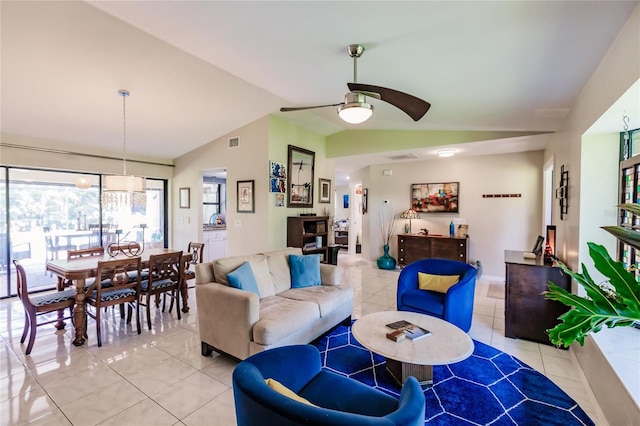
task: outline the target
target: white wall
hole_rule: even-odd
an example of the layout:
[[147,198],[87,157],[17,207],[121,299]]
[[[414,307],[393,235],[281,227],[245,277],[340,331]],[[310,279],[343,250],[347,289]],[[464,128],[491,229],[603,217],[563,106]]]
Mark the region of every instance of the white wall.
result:
[[[616,39],[577,98],[560,130],[551,136],[551,141],[545,152],[545,158],[555,157],[555,170],[559,170],[560,164],[565,164],[570,173],[569,198],[569,213],[566,221],[560,221],[554,212],[554,222],[558,225],[557,240],[558,255],[573,269],[577,270],[580,262],[589,263],[582,246],[587,243],[583,238],[593,238],[594,242],[607,243],[609,236],[593,233],[586,228],[596,228],[609,218],[607,211],[610,207],[591,203],[592,188],[582,186],[591,181],[587,175],[599,175],[599,167],[587,158],[584,162],[582,156],[589,156],[587,150],[583,150],[583,137],[592,124],[609,109],[612,104],[640,78],[640,64],[636,53],[640,51],[640,5],[634,11]],[[575,353],[606,417],[609,425],[636,424],[640,414],[639,402],[633,399],[607,361],[595,338],[586,338],[584,347],[577,345],[570,347]],[[626,373],[637,375],[637,369],[632,369]],[[615,193],[617,184],[607,190]],[[585,148],[592,142],[587,137]],[[595,209],[596,214],[586,211]],[[595,219],[599,223],[590,223]]]
[[[399,214],[410,206],[410,187],[411,183],[459,182],[459,214],[435,213],[421,213],[421,218],[411,221],[414,234],[423,227],[429,229],[430,233],[448,235],[450,221],[463,218],[469,227],[470,259],[482,261],[484,274],[496,277],[504,277],[504,250],[530,250],[541,228],[542,218],[542,208],[541,204],[543,155],[542,151],[474,157],[441,158],[425,161],[381,164],[370,167],[369,199],[370,243],[368,257],[372,260],[382,255],[382,238],[379,231],[380,212],[385,199],[389,200],[389,206],[397,212],[396,233],[401,233],[406,221],[399,218]],[[521,194],[521,198],[483,198],[482,194]],[[391,254],[397,258],[397,240],[393,239],[391,246]],[[392,176],[382,176],[385,168],[394,170]]]

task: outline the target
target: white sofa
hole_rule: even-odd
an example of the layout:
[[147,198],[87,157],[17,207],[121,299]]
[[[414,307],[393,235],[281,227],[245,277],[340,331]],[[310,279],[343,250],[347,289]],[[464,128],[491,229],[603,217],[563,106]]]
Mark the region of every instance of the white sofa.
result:
[[[288,345],[309,343],[339,323],[350,321],[353,307],[353,287],[340,286],[340,271],[335,265],[320,264],[320,270],[322,285],[302,288],[291,288],[291,278],[289,264],[289,254],[302,255],[301,248],[287,248],[282,250],[245,256],[229,257],[196,265],[196,299],[200,339],[202,343],[202,356],[209,356],[213,350],[241,359],[270,348]],[[249,262],[260,291],[260,295],[228,286],[227,274],[235,270],[245,262]]]

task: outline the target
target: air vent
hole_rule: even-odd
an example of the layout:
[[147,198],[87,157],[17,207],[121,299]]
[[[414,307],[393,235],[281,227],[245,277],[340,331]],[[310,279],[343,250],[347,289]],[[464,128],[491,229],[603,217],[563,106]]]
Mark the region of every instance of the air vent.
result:
[[392,160],[403,160],[419,158],[416,154],[411,153],[407,154],[404,154],[387,157],[390,158]]
[[239,146],[239,138],[237,137],[233,137],[235,138],[229,138],[228,148],[235,148]]

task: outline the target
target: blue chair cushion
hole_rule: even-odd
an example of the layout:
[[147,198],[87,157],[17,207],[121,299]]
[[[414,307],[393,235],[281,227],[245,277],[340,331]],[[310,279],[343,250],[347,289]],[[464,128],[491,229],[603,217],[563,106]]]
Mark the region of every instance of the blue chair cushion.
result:
[[316,254],[312,255],[295,255],[289,254],[289,262],[291,274],[291,288],[301,288],[321,285],[320,266],[320,256]]
[[[155,290],[170,287],[175,285],[174,281],[170,279],[163,279],[165,280],[154,281],[152,284],[152,290]],[[145,281],[141,281],[141,291],[144,292],[148,292],[149,282],[148,280],[143,280]]]
[[76,293],[76,289],[70,289],[61,291],[50,294],[43,295],[37,296],[30,296],[31,303],[35,306],[44,306],[66,301],[71,299],[75,299]]
[[[398,409],[398,400],[390,396],[354,380],[326,370],[322,370],[299,392],[300,396],[312,402],[317,406],[342,412],[346,412],[368,416],[381,417],[389,414]],[[337,393],[331,390],[340,390]]]
[[[124,289],[112,290],[101,294],[101,301],[104,302],[122,299],[125,298],[135,296],[136,294],[135,290],[128,288],[122,288]],[[97,298],[97,291],[93,291],[92,298],[95,299]]]
[[415,312],[428,312],[435,316],[443,317],[444,313],[445,294],[426,290],[415,289],[406,291],[402,296],[402,303],[407,307],[415,309]]
[[244,263],[226,276],[230,286],[242,290],[249,291],[256,294],[260,298],[260,291],[252,269],[249,262],[244,262]]

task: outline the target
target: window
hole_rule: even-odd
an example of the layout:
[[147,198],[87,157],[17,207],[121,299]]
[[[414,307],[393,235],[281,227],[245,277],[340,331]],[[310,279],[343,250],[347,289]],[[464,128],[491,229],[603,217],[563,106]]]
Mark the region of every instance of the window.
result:
[[215,223],[218,216],[224,217],[226,210],[225,202],[226,186],[226,181],[223,179],[205,176],[203,179],[203,221],[206,223]]
[[[55,288],[58,278],[46,271],[46,261],[66,257],[67,250],[108,245],[119,240],[144,242],[145,246],[165,246],[167,241],[166,206],[166,180],[147,179],[147,204],[143,211],[120,213],[102,212],[100,202],[100,175],[3,167],[0,172],[0,297],[9,297],[16,294],[16,278],[11,276],[11,260],[18,259],[27,272],[30,291]],[[122,234],[115,233],[116,229],[122,229]]]

